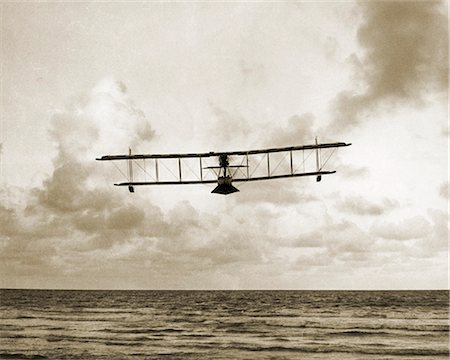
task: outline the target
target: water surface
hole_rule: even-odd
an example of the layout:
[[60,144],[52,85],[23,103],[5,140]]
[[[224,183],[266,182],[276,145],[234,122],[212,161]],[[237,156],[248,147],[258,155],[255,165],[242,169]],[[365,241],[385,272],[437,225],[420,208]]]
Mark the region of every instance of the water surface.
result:
[[0,290],[0,359],[189,359],[449,359],[449,291],[124,291]]

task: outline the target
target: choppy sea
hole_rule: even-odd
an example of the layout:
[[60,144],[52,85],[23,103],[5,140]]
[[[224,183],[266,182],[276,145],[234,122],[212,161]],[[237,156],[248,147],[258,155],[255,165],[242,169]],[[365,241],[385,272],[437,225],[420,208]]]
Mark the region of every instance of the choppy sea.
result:
[[227,359],[449,359],[449,291],[116,291],[0,290],[0,359]]

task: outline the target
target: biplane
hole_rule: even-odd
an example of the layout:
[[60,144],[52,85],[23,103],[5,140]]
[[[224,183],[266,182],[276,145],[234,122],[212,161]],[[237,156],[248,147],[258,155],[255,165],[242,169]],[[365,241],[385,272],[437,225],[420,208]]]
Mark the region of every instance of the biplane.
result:
[[[96,159],[102,161],[126,161],[128,181],[114,184],[114,185],[128,187],[129,192],[134,192],[135,186],[154,185],[212,184],[217,184],[212,193],[227,195],[239,191],[232,183],[257,181],[292,177],[315,176],[317,183],[321,181],[323,175],[334,174],[335,170],[325,170],[325,166],[337,148],[351,145],[351,143],[337,142],[319,144],[316,137],[315,143],[310,145],[295,146],[243,151],[170,154],[133,154],[130,149],[128,155],[106,155]],[[138,177],[137,171],[141,173]]]

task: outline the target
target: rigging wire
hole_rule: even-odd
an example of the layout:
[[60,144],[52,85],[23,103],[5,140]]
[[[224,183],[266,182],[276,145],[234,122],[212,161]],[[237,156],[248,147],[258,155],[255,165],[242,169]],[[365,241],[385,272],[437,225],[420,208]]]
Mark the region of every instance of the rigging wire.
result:
[[[302,166],[306,166],[305,165],[305,164],[308,159],[311,155],[313,152],[314,154],[314,150],[312,150],[308,153],[310,154],[305,158],[304,158],[302,163],[298,166],[295,168],[294,173],[296,173],[298,169]],[[306,172],[305,167],[304,167],[304,171],[302,172]],[[302,151],[304,151],[303,149]]]
[[279,161],[277,165],[271,172],[273,175],[274,173],[285,159],[288,157],[286,156],[290,153],[286,153]]
[[[237,172],[242,168],[238,167],[237,167],[235,171],[233,172],[232,177],[234,177]],[[242,155],[242,160],[240,164],[238,165],[241,166],[242,166],[245,159],[244,155],[243,157]],[[242,173],[242,170],[241,171]]]
[[326,164],[329,160],[333,154],[336,150],[336,148],[333,148],[333,150],[326,160],[320,168],[321,171],[325,166]]
[[152,178],[151,179],[156,181],[156,179],[149,173],[145,170],[145,159],[144,162],[144,167],[143,167],[140,165],[139,164],[137,161],[136,164],[141,170],[144,170],[142,171],[150,177],[148,178]]
[[167,167],[164,163],[164,161],[159,162],[164,166],[165,169],[171,173],[174,177],[175,178],[177,179],[179,177],[173,173],[170,169],[170,168]]
[[250,175],[250,179],[251,178],[258,168],[262,162],[266,157],[267,156],[261,156],[261,158],[257,165],[256,166],[254,170]]
[[114,165],[119,172],[124,176],[124,178],[128,180],[128,176],[118,167],[114,161],[111,161],[112,165]]

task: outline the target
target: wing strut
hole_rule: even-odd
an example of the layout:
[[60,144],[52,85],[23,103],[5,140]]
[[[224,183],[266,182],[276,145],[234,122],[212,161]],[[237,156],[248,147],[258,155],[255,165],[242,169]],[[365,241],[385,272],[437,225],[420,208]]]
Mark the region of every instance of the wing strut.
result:
[[[320,172],[321,169],[320,164],[320,156],[319,147],[316,147],[316,164],[317,172]],[[321,180],[321,175],[318,175],[316,178],[316,182],[320,182]],[[318,146],[318,140],[316,136],[315,139],[316,146]]]
[[[130,183],[133,183],[133,175],[132,160],[131,155],[132,157],[132,151],[130,147],[129,150],[129,154],[130,158],[128,161],[128,175]],[[130,186],[129,184],[128,189],[130,193],[134,193],[134,188],[131,184]]]

